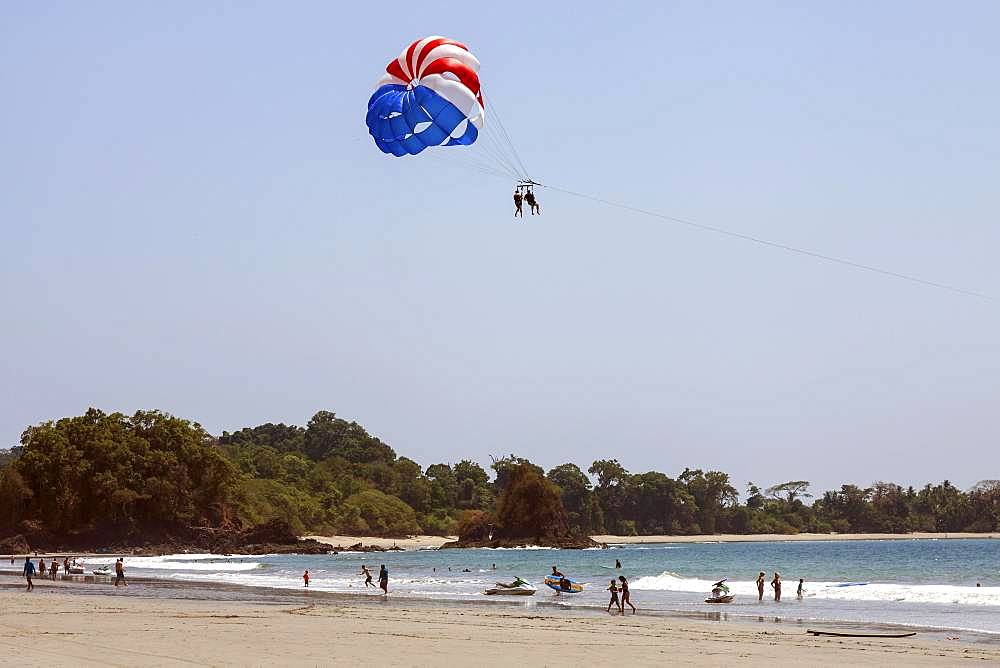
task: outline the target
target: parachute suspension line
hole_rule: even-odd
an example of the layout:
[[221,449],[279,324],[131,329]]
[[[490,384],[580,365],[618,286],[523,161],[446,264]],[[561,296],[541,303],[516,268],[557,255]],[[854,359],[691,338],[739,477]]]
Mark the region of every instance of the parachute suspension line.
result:
[[530,175],[523,162],[512,140],[503,123],[496,105],[494,98],[489,97],[489,104],[491,111],[491,116],[495,119],[498,126],[517,163],[520,167],[520,175],[523,180],[531,180]]
[[996,301],[992,296],[979,292],[925,279],[912,275],[898,272],[781,243],[721,228],[671,216],[610,200],[545,184],[530,182],[535,186],[589,200],[609,206],[656,218],[721,235],[728,236],[761,245],[857,269],[900,279],[911,282],[993,302]]
[[484,143],[483,148],[495,160],[506,168],[514,178],[521,178],[521,175],[514,161],[507,152],[503,139],[499,135],[497,131],[487,119],[485,126],[485,134],[488,140],[489,144]]
[[492,164],[471,156],[467,152],[461,157],[455,155],[455,152],[441,153],[436,154],[429,151],[425,159],[431,160],[444,165],[453,166],[458,166],[487,175],[508,180],[511,178],[511,173],[507,170],[502,170]]
[[473,147],[474,149],[477,145],[482,153],[499,168],[513,178],[517,178],[517,170],[503,154],[494,137],[488,132],[483,133],[486,137],[485,141],[481,138]]

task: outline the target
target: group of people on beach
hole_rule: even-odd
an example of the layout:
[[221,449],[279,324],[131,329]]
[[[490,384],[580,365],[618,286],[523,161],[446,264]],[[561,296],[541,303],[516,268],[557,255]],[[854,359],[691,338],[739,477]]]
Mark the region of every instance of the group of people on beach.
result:
[[[389,572],[384,564],[380,566],[378,589],[379,588],[383,589],[384,594],[388,594]],[[366,588],[370,586],[375,589],[372,573],[363,563],[359,575],[365,576],[364,584]],[[303,572],[304,587],[309,587],[310,575],[308,569]]]
[[[773,590],[775,602],[780,602],[781,598],[782,585],[781,574],[775,570],[770,584]],[[765,571],[759,571],[756,581],[759,596],[758,600],[762,601],[764,596],[766,576]],[[799,600],[803,599],[804,591],[804,579],[800,578],[798,583],[796,595]]]
[[[29,555],[26,555],[23,568],[23,572],[27,585],[27,591],[31,592],[34,588],[33,580],[35,576],[56,579],[61,568],[65,575],[72,575],[71,569],[78,568],[76,559],[65,556],[61,562],[53,556],[47,566],[44,557],[39,558],[37,568]],[[125,576],[124,558],[117,558],[115,565],[115,586],[128,586]],[[77,571],[77,574],[82,574],[82,569]],[[15,562],[12,554],[11,563]]]

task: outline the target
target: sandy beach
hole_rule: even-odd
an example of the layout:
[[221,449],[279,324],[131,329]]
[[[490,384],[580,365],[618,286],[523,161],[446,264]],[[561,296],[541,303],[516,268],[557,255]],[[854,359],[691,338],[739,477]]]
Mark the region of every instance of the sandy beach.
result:
[[612,544],[679,543],[726,542],[812,541],[878,540],[951,539],[1000,539],[1000,533],[942,533],[916,532],[904,534],[820,534],[816,533],[784,534],[759,534],[751,535],[729,534],[694,535],[685,536],[667,535],[632,536],[596,535],[591,537],[598,542]]
[[32,595],[15,589],[14,578],[4,578],[0,596],[0,665],[41,666],[321,665],[330,663],[385,666],[596,665],[603,663],[650,665],[667,660],[686,665],[865,665],[949,665],[966,658],[1000,662],[1000,646],[946,640],[814,638],[798,625],[699,621],[638,615],[623,617],[580,616],[478,605],[435,606],[390,599],[358,603],[325,601],[304,591],[296,595],[298,601],[276,603],[148,598],[127,590],[82,595],[61,592],[58,586],[39,586]]
[[310,535],[302,538],[313,539],[335,546],[348,547],[360,543],[369,546],[377,546],[385,548],[397,547],[407,550],[438,547],[447,542],[457,540],[457,536],[446,537],[425,535],[411,536],[403,538],[386,538],[367,536],[352,536],[336,535],[328,536]]

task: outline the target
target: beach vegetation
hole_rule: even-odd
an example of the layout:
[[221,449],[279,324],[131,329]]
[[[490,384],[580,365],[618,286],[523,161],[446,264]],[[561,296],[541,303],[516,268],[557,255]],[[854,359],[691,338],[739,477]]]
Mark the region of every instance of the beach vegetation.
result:
[[402,455],[357,423],[320,410],[303,426],[269,423],[211,436],[197,423],[157,411],[140,411],[132,415],[89,409],[85,414],[27,427],[17,448],[0,451],[0,537],[20,532],[56,536],[111,527],[124,536],[141,536],[170,527],[248,527],[281,521],[296,532],[401,536],[419,533],[460,536],[473,542],[519,538],[559,538],[600,534],[791,534],[803,532],[877,533],[995,531],[1000,527],[1000,480],[985,480],[964,491],[947,481],[916,488],[879,480],[866,487],[848,484],[811,498],[809,480],[792,480],[767,487],[750,482],[741,496],[727,472],[686,468],[674,477],[658,470],[631,474],[617,459],[597,459],[585,470],[570,461],[546,471],[526,458],[512,454],[492,458],[488,469],[471,459],[426,466]]

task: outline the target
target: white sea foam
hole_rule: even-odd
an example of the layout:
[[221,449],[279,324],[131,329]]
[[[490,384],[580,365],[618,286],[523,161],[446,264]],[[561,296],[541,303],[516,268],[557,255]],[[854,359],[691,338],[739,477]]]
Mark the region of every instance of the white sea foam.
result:
[[[986,606],[1000,606],[1000,587],[874,583],[854,584],[839,582],[807,582],[805,586],[805,596],[811,598],[844,601],[873,601],[952,604]],[[714,580],[687,578],[667,570],[659,575],[638,578],[630,584],[634,590],[692,592],[706,593],[711,590]],[[726,581],[734,595],[757,597],[756,583],[752,581]],[[795,597],[797,580],[785,580],[783,590],[785,598]],[[765,595],[769,597],[772,591],[768,585]]]
[[125,557],[126,567],[139,570],[199,571],[222,572],[232,572],[251,571],[259,568],[261,564],[257,561],[248,561],[239,559],[256,559],[256,557],[245,555],[235,555],[227,556],[207,554],[178,554],[153,557]]

